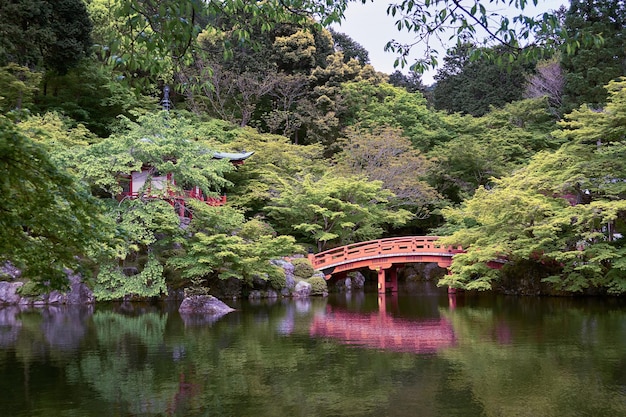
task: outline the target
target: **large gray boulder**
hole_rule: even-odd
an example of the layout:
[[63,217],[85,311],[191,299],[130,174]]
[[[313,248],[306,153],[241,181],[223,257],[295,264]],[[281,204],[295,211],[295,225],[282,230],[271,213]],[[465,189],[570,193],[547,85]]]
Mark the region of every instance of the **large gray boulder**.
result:
[[351,284],[353,289],[363,289],[364,287],[365,282],[365,278],[363,274],[361,272],[357,271],[353,274],[352,273]]
[[0,265],[0,277],[3,277],[8,278],[9,281],[13,281],[21,277],[21,270],[14,266],[11,262],[8,261],[3,264],[5,265]]
[[86,284],[82,282],[82,277],[78,274],[72,274],[71,271],[67,271],[69,284],[69,289],[66,293],[55,290],[44,296],[39,300],[35,300],[34,304],[39,304],[56,305],[60,304],[77,305],[86,305],[95,303],[95,298],[91,289]]
[[0,281],[0,305],[16,305],[20,303],[21,297],[16,291],[24,284],[21,282],[12,282]]
[[289,292],[296,286],[294,271],[295,267],[292,263],[282,259],[278,259],[276,260],[272,260],[271,263],[282,268],[284,270],[285,274],[286,281],[285,288],[283,288],[283,295],[289,295]]
[[312,289],[312,287],[310,283],[303,281],[299,281],[296,285],[293,292],[293,296],[296,297],[309,297],[311,293]]
[[70,290],[65,295],[65,304],[79,305],[92,304],[95,302],[95,298],[91,289],[83,282],[82,277],[78,274],[74,274],[68,273],[68,279],[70,283]]
[[234,311],[234,309],[230,307],[220,300],[210,295],[193,295],[185,298],[182,302],[179,308],[179,313],[184,314],[197,314],[208,315],[216,317],[220,317]]

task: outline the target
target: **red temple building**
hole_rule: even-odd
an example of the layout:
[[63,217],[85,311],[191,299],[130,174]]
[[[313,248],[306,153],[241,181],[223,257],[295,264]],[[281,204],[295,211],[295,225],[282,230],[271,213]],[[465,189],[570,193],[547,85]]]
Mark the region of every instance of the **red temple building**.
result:
[[[202,201],[211,206],[220,206],[225,204],[227,200],[226,196],[222,195],[217,197],[212,196],[208,196],[197,186],[187,190],[177,190],[176,185],[176,181],[172,173],[167,173],[164,175],[156,175],[152,166],[144,166],[141,171],[133,172],[129,175],[123,176],[121,183],[123,190],[119,198],[121,199],[128,198],[133,199],[141,197],[139,196],[167,200],[176,210],[180,217],[192,217],[185,204],[186,200],[191,199]],[[216,152],[213,156],[214,159],[224,159],[228,160],[235,166],[242,165],[246,159],[250,157],[254,152],[230,153]]]
[[[188,190],[182,190],[176,188],[176,180],[172,173],[160,174],[152,166],[144,165],[140,171],[121,176],[120,181],[123,190],[119,198],[120,200],[126,198],[135,199],[140,197],[166,200],[174,207],[180,218],[191,218],[191,211],[187,209],[186,202],[190,199],[204,202],[211,206],[220,206],[226,204],[226,196],[222,195],[217,197],[205,195],[200,187],[196,186]],[[212,159],[227,160],[236,166],[242,165],[254,152],[229,153],[223,152],[215,152]],[[169,86],[165,85],[163,98],[161,102],[164,111],[169,111],[171,107]],[[147,138],[142,140],[152,142]]]

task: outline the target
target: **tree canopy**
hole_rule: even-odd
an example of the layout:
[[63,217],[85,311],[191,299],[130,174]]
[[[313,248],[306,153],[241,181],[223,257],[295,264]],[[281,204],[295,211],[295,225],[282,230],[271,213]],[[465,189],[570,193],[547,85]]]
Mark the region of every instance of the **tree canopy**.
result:
[[384,232],[385,227],[402,225],[411,218],[410,212],[402,209],[393,210],[388,207],[389,199],[394,195],[391,191],[383,189],[381,181],[368,181],[363,178],[336,176],[331,172],[321,177],[307,175],[296,182],[287,183],[277,190],[279,194],[266,208],[267,214],[274,223],[276,230],[299,237],[302,241],[314,245],[318,251],[364,240],[369,240],[380,236]]
[[[0,4],[0,67],[0,162],[3,170],[0,263],[13,262],[42,289],[64,286],[63,270],[83,270],[99,299],[159,296],[173,288],[205,288],[237,279],[249,286],[261,280],[277,286],[285,279],[269,259],[308,250],[318,250],[392,234],[442,234],[467,248],[441,283],[467,289],[489,289],[522,282],[513,278],[516,268],[532,266],[541,285],[566,291],[624,292],[622,256],[623,210],[623,90],[623,3],[574,1],[570,10],[530,18],[505,16],[479,1],[394,2],[387,8],[399,27],[427,43],[438,36],[453,36],[433,91],[423,88],[418,71],[438,63],[438,53],[431,48],[407,75],[378,73],[369,63],[368,51],[345,35],[324,28],[342,19],[349,0],[291,2],[90,0],[34,1],[13,0]],[[243,166],[214,158],[215,152],[255,152]],[[191,189],[206,196],[229,195],[225,206],[217,207],[193,198]],[[400,55],[396,64],[404,66],[411,46],[391,42],[387,47]],[[139,174],[147,179],[142,189],[124,194],[126,184]],[[522,14],[529,1],[514,3]],[[510,5],[510,1],[496,0],[488,6]],[[500,270],[491,269],[494,260],[505,266]]]
[[568,36],[580,42],[594,34],[601,34],[603,42],[600,47],[595,44],[581,43],[581,47],[571,53],[562,55],[562,64],[565,71],[564,100],[565,112],[570,111],[584,103],[597,108],[602,107],[606,103],[607,92],[604,86],[610,81],[626,73],[626,50],[624,46],[624,39],[626,35],[626,6],[623,1],[615,0],[590,1],[585,0],[572,0],[570,6],[565,15],[564,26]]
[[[506,66],[495,64],[488,55],[475,59],[471,59],[475,46],[467,43],[456,46],[449,51],[444,59],[444,64],[437,72],[435,79],[436,83],[433,90],[433,100],[435,108],[452,112],[481,116],[487,113],[491,106],[500,107],[510,102],[522,99],[527,75],[532,70],[532,66],[519,59],[513,60]],[[484,52],[499,56],[504,53],[504,47],[500,46],[495,49]]]
[[106,232],[106,224],[101,218],[101,212],[96,202],[90,195],[87,188],[62,169],[55,165],[43,146],[25,136],[11,120],[4,116],[0,116],[0,164],[3,176],[0,186],[2,197],[0,206],[0,261],[9,261],[21,269],[24,276],[33,279],[39,286],[51,289],[62,288],[66,285],[64,268],[79,269],[81,259],[99,255],[101,238]]
[[6,65],[12,62],[33,69],[47,69],[63,74],[76,65],[88,52],[91,45],[91,36],[92,24],[86,9],[85,4],[82,0],[11,0],[0,3],[0,31],[3,35],[0,39],[0,65]]
[[576,292],[591,289],[597,291],[607,290],[613,293],[626,292],[626,279],[624,257],[624,246],[621,240],[624,224],[626,203],[623,199],[625,172],[621,160],[624,152],[623,139],[626,132],[622,123],[626,102],[626,80],[609,84],[609,102],[603,111],[597,112],[585,107],[568,115],[555,135],[567,138],[568,142],[555,152],[542,152],[531,159],[530,164],[508,177],[495,181],[495,187],[489,190],[482,187],[458,209],[451,208],[444,211],[447,220],[460,229],[445,240],[468,247],[467,253],[456,256],[452,268],[453,274],[445,278],[442,283],[457,287],[472,289],[491,289],[501,275],[498,270],[489,268],[488,263],[494,260],[504,259],[515,264],[526,262],[542,265],[543,281],[563,290]]

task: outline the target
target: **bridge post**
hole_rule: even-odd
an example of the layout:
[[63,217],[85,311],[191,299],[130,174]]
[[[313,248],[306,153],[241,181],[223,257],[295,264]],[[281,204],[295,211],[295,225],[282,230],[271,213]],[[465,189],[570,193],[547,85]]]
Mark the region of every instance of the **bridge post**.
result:
[[452,310],[456,309],[457,303],[456,293],[448,293],[449,309]]
[[[457,293],[457,289],[453,287],[448,286],[448,294],[455,294]],[[447,275],[451,275],[453,274],[451,270],[448,267],[447,271]]]
[[385,294],[386,292],[386,280],[385,269],[381,268],[376,268],[376,269],[378,276],[378,293],[381,294]]
[[389,270],[390,281],[391,291],[393,292],[397,292],[398,290],[398,279],[397,268],[393,265]]

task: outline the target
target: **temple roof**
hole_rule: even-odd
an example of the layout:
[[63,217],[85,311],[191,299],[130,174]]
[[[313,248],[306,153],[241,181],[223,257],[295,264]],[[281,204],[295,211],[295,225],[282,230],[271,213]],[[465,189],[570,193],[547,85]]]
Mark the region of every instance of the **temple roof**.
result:
[[253,152],[233,153],[219,152],[215,152],[213,156],[213,158],[218,159],[227,159],[231,161],[242,161],[248,158],[255,153]]

